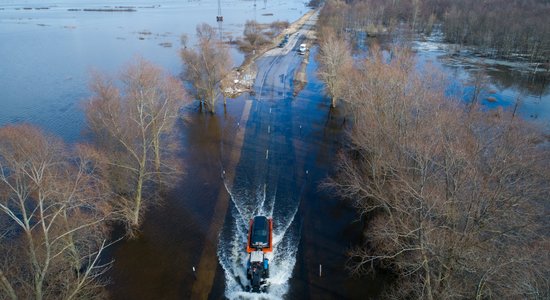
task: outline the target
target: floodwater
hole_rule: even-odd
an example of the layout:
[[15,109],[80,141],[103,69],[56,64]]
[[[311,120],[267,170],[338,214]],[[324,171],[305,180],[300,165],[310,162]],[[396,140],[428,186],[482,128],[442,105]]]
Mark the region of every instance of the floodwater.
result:
[[[209,299],[375,299],[384,283],[383,277],[352,279],[345,268],[347,249],[361,239],[361,227],[353,210],[324,190],[318,188],[320,182],[332,172],[345,121],[338,109],[331,112],[329,102],[320,92],[323,86],[315,76],[316,62],[312,59],[307,68],[309,82],[297,96],[292,96],[292,84],[282,94],[265,87],[261,95],[245,95],[228,101],[227,110],[220,103],[217,115],[197,114],[196,107],[187,110],[182,132],[183,156],[188,163],[185,176],[178,187],[171,191],[164,204],[148,212],[140,239],[119,244],[111,250],[115,261],[111,274],[112,286],[110,290],[114,299],[186,299],[191,297],[195,280],[191,269],[199,264],[204,247],[217,247],[217,256],[210,259],[219,260]],[[245,242],[249,217],[262,213],[273,218],[275,248],[271,258],[270,286],[267,294],[256,295],[246,292],[245,267],[246,263]],[[220,235],[212,239],[208,238],[211,224],[220,220],[213,220],[220,196],[227,196],[228,205]],[[248,121],[243,125],[239,121],[248,102],[251,106]],[[243,133],[242,148],[237,137]]]
[[517,113],[527,120],[540,126],[546,132],[550,132],[550,71],[534,66],[526,67],[528,62],[515,62],[486,58],[480,56],[467,49],[456,52],[456,46],[444,43],[441,36],[436,35],[426,40],[413,42],[413,48],[416,52],[419,63],[423,65],[428,63],[441,69],[443,73],[447,75],[450,83],[450,90],[456,96],[461,96],[466,101],[471,101],[474,77],[480,72],[484,73],[487,79],[480,96],[482,100],[481,104],[490,109],[501,107],[507,110],[513,110],[517,103]]
[[[151,61],[177,76],[181,70],[181,61],[178,54],[180,47],[180,37],[184,33],[193,38],[197,24],[205,22],[217,28],[216,17],[218,13],[217,0],[173,0],[151,1],[142,0],[90,1],[66,0],[2,0],[0,6],[0,125],[24,122],[29,122],[71,141],[79,141],[84,123],[80,103],[89,96],[88,84],[91,70],[97,70],[114,76],[124,66],[139,56]],[[259,22],[271,22],[277,20],[294,21],[307,11],[303,2],[289,0],[253,1],[249,0],[221,0],[223,20],[222,30],[225,39],[242,35],[243,25],[247,19],[255,19]],[[136,12],[96,12],[82,10],[113,8],[118,7],[132,7]],[[235,50],[231,53],[235,65],[239,65],[244,57]]]
[[367,38],[365,34],[360,32],[356,34],[355,45],[360,52],[364,51],[373,43],[378,43],[384,47],[397,43],[410,44],[415,54],[418,69],[429,68],[439,70],[449,85],[447,91],[449,96],[461,98],[466,102],[471,101],[474,81],[477,74],[482,73],[485,77],[480,96],[482,107],[489,109],[502,108],[506,110],[512,110],[516,108],[517,113],[526,120],[539,126],[545,134],[550,132],[550,70],[545,69],[544,65],[531,64],[527,61],[512,61],[493,59],[481,56],[471,48],[445,43],[442,34],[434,31],[431,37],[426,37],[410,34],[403,37],[394,37],[382,36],[375,38]]
[[[323,96],[323,86],[315,76],[315,47],[307,71],[308,83],[298,95],[291,96],[292,85],[285,91],[269,91],[255,96],[245,95],[229,101],[225,109],[220,102],[216,115],[200,113],[195,105],[185,108],[179,125],[185,173],[175,187],[167,191],[163,203],[149,209],[139,238],[120,242],[109,249],[106,260],[113,259],[108,289],[113,299],[189,299],[193,294],[193,287],[197,284],[192,269],[200,264],[205,249],[215,247],[214,264],[214,276],[209,298],[259,298],[245,291],[244,269],[245,261],[245,239],[248,219],[255,214],[265,214],[273,218],[276,247],[272,257],[271,285],[268,293],[260,297],[272,299],[375,299],[388,281],[384,274],[360,279],[351,278],[345,268],[347,250],[361,240],[362,229],[353,210],[326,190],[319,189],[319,184],[332,173],[345,124],[342,111],[329,109],[329,100]],[[121,0],[114,2],[104,0],[90,5],[74,0],[46,1],[4,1],[0,5],[0,125],[21,122],[30,122],[59,135],[67,141],[80,141],[84,122],[80,104],[88,95],[87,82],[91,68],[113,74],[138,55],[163,67],[175,76],[181,71],[181,63],[178,54],[180,34],[186,33],[192,36],[196,24],[205,21],[216,27],[217,1],[139,1]],[[269,1],[234,1],[222,1],[224,35],[239,36],[245,19],[256,18],[261,22],[283,19],[293,21],[307,10],[303,3],[289,0]],[[547,87],[528,89],[514,78],[499,81],[490,73],[498,104],[512,103],[518,91],[528,96],[521,107],[523,115],[534,120],[550,120]],[[467,67],[442,63],[440,50],[419,47],[419,60],[437,62],[461,82],[468,79]],[[83,12],[83,8],[101,8],[132,5],[136,12]],[[227,208],[219,221],[218,204],[227,201]],[[222,223],[220,235],[211,236],[214,223]],[[249,107],[251,112],[246,122],[240,123],[241,114]],[[233,50],[234,63],[239,64],[243,56]]]

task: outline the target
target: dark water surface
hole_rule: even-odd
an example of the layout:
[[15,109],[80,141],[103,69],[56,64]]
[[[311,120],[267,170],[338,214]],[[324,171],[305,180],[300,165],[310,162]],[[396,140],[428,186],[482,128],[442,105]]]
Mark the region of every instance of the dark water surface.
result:
[[[307,69],[308,83],[303,91],[296,96],[292,96],[292,81],[287,79],[286,84],[267,82],[256,96],[251,111],[246,130],[246,135],[234,182],[226,186],[231,195],[230,208],[220,238],[218,254],[225,276],[225,295],[231,299],[256,298],[255,295],[242,291],[247,282],[245,273],[247,256],[244,252],[248,219],[257,214],[266,215],[273,218],[274,251],[270,258],[270,285],[267,299],[336,299],[351,298],[364,299],[368,296],[375,296],[378,285],[366,280],[351,280],[345,268],[346,258],[345,254],[351,242],[359,240],[361,231],[357,223],[352,223],[355,213],[325,191],[318,189],[320,182],[326,178],[334,166],[336,153],[343,133],[343,118],[337,110],[331,112],[328,99],[323,96],[323,86],[315,76],[316,64],[314,58],[317,49],[313,49]],[[324,271],[319,278],[319,264]],[[284,71],[272,66],[275,73]],[[296,66],[300,63],[290,66],[290,74]]]
[[185,173],[179,183],[168,195],[161,206],[152,208],[146,215],[141,234],[138,239],[129,241],[125,240],[112,248],[114,263],[110,275],[112,283],[109,288],[113,299],[190,299],[193,280],[192,266],[197,266],[204,244],[217,244],[217,240],[206,240],[207,232],[212,221],[213,209],[219,193],[225,193],[220,175],[221,155],[221,142],[230,145],[230,138],[236,133],[231,128],[236,128],[231,116],[238,115],[242,109],[242,101],[236,100],[229,105],[226,116],[212,116],[208,114],[198,114],[195,109],[186,112],[187,118],[181,121],[183,150],[181,155],[185,160]]
[[[185,146],[182,155],[187,163],[186,173],[180,185],[173,190],[163,206],[150,210],[146,217],[141,238],[124,242],[113,248],[115,262],[111,274],[112,284],[110,289],[114,299],[189,299],[195,281],[191,269],[198,264],[203,247],[215,245],[218,249],[218,265],[210,299],[230,298],[239,299],[374,299],[383,285],[382,278],[351,279],[345,267],[346,251],[361,238],[361,228],[352,209],[317,186],[333,171],[336,152],[341,142],[344,120],[339,111],[330,111],[329,100],[322,96],[322,85],[315,77],[316,62],[312,59],[307,69],[309,84],[294,98],[289,91],[282,94],[272,93],[266,87],[261,101],[247,95],[229,101],[226,112],[220,105],[217,115],[199,114],[193,109],[187,112],[182,134],[182,142]],[[237,285],[235,276],[244,275],[245,244],[240,231],[246,231],[246,224],[241,224],[240,215],[247,217],[256,213],[263,213],[273,217],[276,247],[272,258],[271,289],[261,297],[243,291],[243,282]],[[223,228],[218,239],[211,240],[206,238],[214,212],[214,207],[220,193],[229,193],[230,201]],[[226,172],[234,172],[235,179],[230,185],[222,179],[221,172],[230,164],[231,156],[235,149],[241,152],[235,169]],[[237,124],[246,102],[253,99],[247,124]],[[235,136],[240,130],[246,130],[242,148],[236,149]],[[323,270],[320,278],[318,269],[321,263]],[[266,159],[266,149],[270,150]]]

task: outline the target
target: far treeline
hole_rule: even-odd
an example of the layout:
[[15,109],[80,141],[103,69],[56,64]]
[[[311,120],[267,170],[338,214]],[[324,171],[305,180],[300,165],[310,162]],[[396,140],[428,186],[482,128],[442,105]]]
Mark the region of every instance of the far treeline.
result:
[[373,35],[385,32],[393,32],[405,26],[414,31],[430,35],[435,29],[440,29],[444,35],[446,41],[461,46],[475,46],[483,54],[495,57],[512,58],[525,58],[532,62],[549,63],[550,51],[550,23],[547,18],[550,14],[550,2],[546,0],[489,0],[483,1],[469,0],[352,0],[350,1],[328,1],[321,20],[329,23],[336,31],[363,31]]
[[[515,110],[484,110],[475,97],[469,101],[452,98],[446,93],[447,82],[444,75],[426,65],[418,66],[410,49],[394,45],[384,49],[376,45],[371,46],[367,55],[351,56],[349,25],[355,22],[368,22],[378,15],[380,25],[392,15],[415,19],[414,8],[405,4],[419,5],[417,20],[421,20],[421,5],[431,1],[382,1],[385,9],[375,6],[362,11],[359,7],[378,1],[365,1],[348,4],[335,0],[325,2],[318,24],[319,42],[319,75],[333,106],[346,112],[347,139],[337,158],[338,165],[335,174],[323,185],[356,207],[364,227],[362,240],[349,250],[349,270],[355,275],[373,274],[383,270],[392,275],[380,298],[389,299],[550,299],[550,223],[549,217],[550,181],[550,137],[516,115]],[[524,1],[526,7],[544,6],[542,2]],[[521,3],[512,1],[499,9]],[[469,1],[452,1],[459,6]],[[441,5],[432,10],[436,16]],[[360,11],[370,17],[362,19]],[[547,22],[541,21],[540,26],[548,26]],[[476,10],[467,12],[475,17]]]

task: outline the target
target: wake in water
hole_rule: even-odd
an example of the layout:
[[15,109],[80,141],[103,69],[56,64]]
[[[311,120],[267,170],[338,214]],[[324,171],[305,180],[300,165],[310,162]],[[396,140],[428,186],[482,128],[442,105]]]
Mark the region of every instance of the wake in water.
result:
[[[254,186],[249,182],[236,182],[235,187],[229,186],[224,182],[226,188],[231,198],[230,213],[220,234],[218,253],[219,261],[225,272],[226,284],[225,296],[231,299],[281,299],[288,291],[288,282],[291,276],[296,260],[296,255],[300,238],[299,224],[295,219],[300,200],[297,194],[294,198],[282,195],[277,195],[277,189],[269,190],[266,183]],[[270,276],[268,280],[269,287],[267,293],[256,293],[246,292],[246,287],[249,283],[246,274],[248,255],[246,250],[249,222],[255,215],[263,215],[273,219],[273,252],[266,255],[270,263]]]

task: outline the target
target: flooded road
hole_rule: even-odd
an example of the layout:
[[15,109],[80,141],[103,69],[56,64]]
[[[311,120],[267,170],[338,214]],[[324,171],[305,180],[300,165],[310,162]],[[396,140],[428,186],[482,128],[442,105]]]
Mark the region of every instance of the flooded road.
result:
[[[181,146],[180,156],[185,160],[185,172],[178,183],[165,193],[163,202],[147,212],[139,239],[121,241],[106,251],[105,260],[114,259],[108,275],[110,296],[114,299],[172,299],[242,297],[255,296],[242,292],[243,263],[245,222],[252,215],[260,213],[274,217],[276,245],[273,262],[271,298],[366,298],[373,293],[370,287],[365,289],[365,282],[348,279],[345,253],[351,243],[360,237],[361,228],[354,223],[355,213],[325,191],[318,190],[318,184],[330,173],[341,134],[343,121],[336,110],[330,114],[329,101],[322,96],[322,85],[314,76],[316,65],[312,58],[307,70],[309,82],[300,94],[292,96],[292,78],[301,58],[292,50],[283,57],[272,57],[259,64],[272,65],[263,76],[265,84],[256,87],[256,95],[229,100],[226,109],[221,104],[216,115],[199,113],[196,106],[186,108],[179,123]],[[147,1],[116,1],[122,5],[136,5],[137,12],[119,13],[83,12],[87,5],[74,0],[46,1],[8,1],[0,4],[1,56],[9,59],[0,63],[1,102],[0,125],[28,121],[71,142],[82,140],[83,116],[79,103],[87,96],[88,70],[95,69],[112,74],[138,54],[176,74],[182,69],[178,53],[179,35],[184,32],[193,34],[195,25],[211,15],[210,23],[215,25],[216,1],[162,1],[153,5]],[[304,4],[290,1],[249,1],[222,1],[226,8],[224,33],[239,35],[245,19],[256,18],[260,23],[278,19],[295,20],[306,11]],[[99,7],[117,5],[109,1],[93,3]],[[319,263],[323,269],[322,277],[318,275]],[[114,237],[121,235],[121,230],[115,230]],[[238,54],[235,60],[237,64],[243,55]]]
[[[309,172],[305,164],[306,149],[301,135],[307,125],[302,123],[305,112],[296,111],[291,96],[295,71],[304,57],[297,53],[297,41],[302,40],[304,28],[292,37],[284,49],[277,48],[268,52],[256,62],[259,71],[254,88],[256,92],[249,120],[246,126],[245,142],[241,151],[241,159],[235,171],[234,182],[224,182],[231,197],[230,213],[224,225],[219,244],[218,256],[226,276],[226,294],[228,298],[250,297],[254,295],[244,292],[248,283],[246,277],[246,267],[248,254],[244,251],[248,232],[248,222],[256,215],[263,215],[273,218],[273,254],[267,254],[270,262],[269,297],[282,298],[289,290],[289,280],[293,273],[300,237],[300,219],[296,218]],[[308,29],[316,23],[316,14],[305,25]]]
[[[145,219],[142,237],[135,241],[124,242],[113,249],[114,266],[111,273],[112,283],[110,290],[114,299],[329,299],[376,299],[380,292],[389,281],[388,276],[379,273],[374,277],[351,279],[345,267],[347,250],[361,239],[362,229],[355,212],[325,190],[319,189],[319,184],[334,171],[335,158],[343,136],[344,117],[338,108],[331,111],[328,99],[323,96],[323,85],[315,76],[316,64],[315,57],[317,49],[313,48],[307,68],[308,83],[296,97],[292,96],[294,72],[302,58],[293,51],[268,56],[258,61],[261,81],[256,81],[255,96],[245,95],[229,101],[226,109],[220,104],[217,115],[201,114],[194,107],[185,112],[186,121],[182,123],[182,156],[186,161],[186,173],[179,186],[170,192],[163,206],[152,209]],[[273,217],[276,246],[271,260],[272,268],[269,293],[259,295],[246,292],[246,257],[245,247],[248,220],[256,214],[263,214]],[[196,274],[191,270],[196,266]]]
[[[271,299],[375,299],[388,280],[382,273],[372,278],[352,279],[345,268],[347,250],[362,238],[362,229],[355,212],[325,190],[319,189],[319,184],[334,171],[335,158],[341,143],[345,121],[339,108],[331,110],[329,100],[324,97],[323,84],[315,77],[317,48],[312,48],[307,71],[308,82],[300,93],[293,97],[293,76],[302,58],[295,51],[302,37],[293,35],[288,51],[278,50],[257,62],[260,71],[254,94],[228,100],[226,109],[220,101],[216,116],[199,112],[196,106],[186,108],[180,121],[181,156],[185,162],[185,172],[175,187],[166,192],[163,203],[147,212],[140,237],[134,240],[125,240],[110,248],[106,259],[114,259],[110,274],[109,291],[113,299],[189,299],[254,298],[258,296],[246,292],[246,260],[245,247],[248,219],[257,214],[264,214],[274,218],[275,250],[271,258],[272,266],[269,293],[262,296]],[[181,64],[177,52],[180,32],[192,33],[195,25],[204,19],[205,14],[216,14],[215,1],[163,1],[160,7],[141,9],[134,15],[86,14],[66,11],[70,7],[83,8],[83,4],[67,1],[46,11],[15,11],[16,1],[9,1],[5,10],[0,11],[0,33],[7,33],[0,47],[0,55],[14,59],[0,64],[1,101],[0,124],[29,121],[62,136],[68,142],[80,140],[83,120],[78,102],[87,96],[87,72],[92,66],[113,73],[136,54],[152,60],[176,75],[181,71]],[[276,12],[274,18],[294,19],[301,15],[304,5],[288,1],[258,3],[257,12],[253,1],[222,1],[234,11],[234,19],[226,18],[227,31],[232,35],[242,31],[242,21],[252,16],[262,21],[273,20],[262,13]],[[539,118],[548,118],[548,88],[540,88],[539,106],[526,106],[525,115],[540,109]],[[438,53],[426,51],[426,60],[437,60]],[[468,74],[462,69],[457,69],[456,77],[461,80]],[[514,96],[508,96],[502,103],[512,103]],[[162,47],[159,43],[172,43],[172,47]],[[25,1],[29,6],[42,4]]]
[[[343,132],[344,121],[337,109],[331,112],[329,102],[321,93],[323,86],[315,76],[316,63],[314,59],[316,48],[312,49],[307,72],[308,82],[301,93],[292,97],[294,71],[299,65],[303,57],[297,54],[294,48],[279,55],[268,55],[257,62],[260,70],[265,70],[261,80],[256,80],[255,96],[246,95],[229,101],[226,110],[220,104],[218,115],[200,114],[193,109],[187,112],[182,134],[183,145],[187,145],[182,154],[187,163],[187,171],[180,185],[170,193],[163,206],[152,209],[146,217],[141,239],[122,243],[112,251],[115,262],[111,275],[112,280],[111,291],[114,299],[138,298],[143,299],[218,299],[222,298],[237,299],[368,299],[376,296],[383,283],[370,278],[358,280],[350,278],[345,268],[347,248],[361,238],[361,226],[353,221],[356,216],[346,205],[317,187],[333,169],[336,154]],[[269,215],[274,221],[274,250],[271,258],[270,286],[267,294],[253,294],[246,292],[246,237],[249,218],[257,214]],[[192,271],[196,267],[196,280]]]

